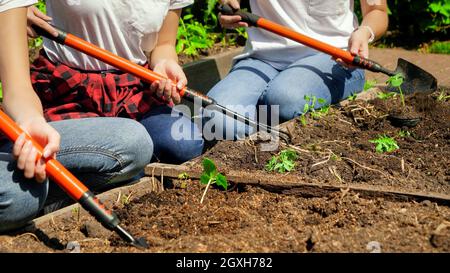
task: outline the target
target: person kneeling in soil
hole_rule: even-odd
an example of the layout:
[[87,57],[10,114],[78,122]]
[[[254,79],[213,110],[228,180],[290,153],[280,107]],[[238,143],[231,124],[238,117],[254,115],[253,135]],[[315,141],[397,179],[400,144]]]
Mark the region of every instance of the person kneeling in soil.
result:
[[[330,56],[283,37],[258,28],[248,28],[249,37],[244,53],[235,58],[235,63],[230,73],[207,94],[220,104],[251,118],[257,119],[257,105],[279,106],[279,120],[286,121],[303,114],[305,104],[311,104],[313,100],[319,100],[323,103],[315,103],[316,108],[336,103],[363,90],[365,79],[364,71],[340,64]],[[272,0],[262,1],[250,0],[250,6],[253,13],[290,28],[298,32],[340,48],[348,49],[352,53],[368,58],[369,53],[368,44],[383,35],[387,28],[388,21],[386,0],[360,0],[364,18],[360,26],[353,11],[353,0],[328,0],[322,1],[288,0],[282,1]],[[233,121],[217,112],[205,111],[205,119],[209,123],[227,125],[223,126],[226,136],[232,135],[238,139],[244,137],[245,133],[252,133],[254,128],[247,127],[242,123]],[[240,16],[228,16],[220,15],[220,22],[225,28],[247,27],[246,23],[240,22]],[[222,0],[237,10],[240,6],[238,0]]]
[[[186,76],[179,65],[175,47],[179,20],[182,8],[193,3],[193,0],[145,0],[127,1],[121,0],[99,1],[47,0],[46,5],[48,16],[44,15],[35,7],[29,7],[28,17],[29,25],[38,25],[57,36],[56,31],[47,23],[51,20],[54,25],[85,40],[137,64],[147,67],[169,79],[149,84],[130,74],[119,71],[115,68],[75,50],[44,38],[44,47],[39,56],[31,65],[31,75],[33,86],[43,102],[45,118],[50,121],[96,117],[122,117],[137,120],[145,127],[153,142],[153,160],[179,164],[198,156],[203,152],[203,140],[199,129],[189,118],[173,110],[171,106],[180,102],[181,98],[172,82],[176,82],[180,89],[187,84]],[[29,28],[29,36],[36,37],[33,29]],[[119,126],[117,132],[128,130]],[[109,138],[119,138],[114,133]],[[123,138],[124,143],[133,141]]]
[[[52,159],[58,152],[58,159],[81,179],[92,183],[87,185],[95,189],[105,185],[127,180],[137,175],[150,160],[152,143],[144,127],[136,121],[116,118],[106,119],[69,120],[47,123],[44,117],[41,103],[30,82],[29,63],[26,34],[27,6],[34,4],[38,0],[0,0],[0,36],[3,40],[0,44],[0,76],[3,88],[3,99],[2,108],[18,125],[44,148],[43,157]],[[60,193],[50,190],[45,170],[45,162],[43,158],[36,161],[37,151],[23,134],[13,143],[8,142],[4,135],[0,133],[2,140],[0,148],[0,233],[21,227],[37,215],[46,202],[53,202],[61,197]]]

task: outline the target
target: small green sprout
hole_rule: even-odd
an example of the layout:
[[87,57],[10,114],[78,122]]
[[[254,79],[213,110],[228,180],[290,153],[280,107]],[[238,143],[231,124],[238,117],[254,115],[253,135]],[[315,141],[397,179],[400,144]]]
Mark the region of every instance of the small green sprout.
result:
[[122,195],[121,200],[122,207],[123,206],[130,204],[131,200],[132,193],[131,195],[131,193],[127,195]]
[[[305,94],[304,99],[306,102],[303,108],[302,115],[300,116],[300,120],[303,126],[307,126],[306,115],[309,111],[313,119],[318,119],[328,114],[330,107],[327,103],[326,99],[320,98],[314,97],[316,96],[310,96],[306,95]],[[322,107],[317,110],[316,109],[316,105],[317,103],[321,105]]]
[[295,161],[298,157],[298,156],[297,152],[291,149],[285,149],[287,150],[282,150],[277,156],[273,156],[267,163],[265,167],[267,172],[268,171],[270,172],[274,171],[278,171],[280,173],[291,172],[295,167]]
[[203,166],[203,171],[201,176],[200,179],[201,184],[207,185],[201,199],[200,203],[202,204],[206,195],[207,192],[211,184],[215,184],[227,190],[228,186],[228,183],[226,178],[223,174],[219,173],[214,162],[210,159],[208,158],[204,158],[202,162]]
[[362,90],[366,91],[374,87],[377,83],[378,82],[374,79],[375,80],[370,80],[366,81],[364,85],[364,89]]
[[399,137],[404,138],[409,137],[411,136],[411,132],[410,132],[407,130],[400,130],[398,134]]
[[391,98],[396,96],[396,93],[394,92],[378,92],[377,95],[378,98],[382,100],[387,100]]
[[186,172],[184,172],[178,175],[178,177],[179,180],[186,180],[190,179],[189,173],[188,175]]
[[185,172],[182,173],[178,175],[178,179],[182,181],[181,182],[180,188],[184,189],[187,188],[187,183],[190,178],[190,175]]
[[405,107],[405,101],[403,92],[401,86],[404,81],[404,78],[402,74],[400,73],[390,77],[387,81],[386,83],[391,86],[393,87],[397,87],[399,91],[402,104],[403,107]]
[[78,223],[80,220],[80,208],[77,204],[77,206],[74,206],[71,210],[73,218],[74,217],[76,217]]
[[347,99],[350,101],[355,101],[356,99],[358,94],[356,93],[352,93],[352,95],[350,95]]
[[[437,99],[439,101],[445,102],[446,101],[450,99],[450,95],[447,95],[445,90],[442,90],[439,95]],[[1,89],[1,82],[0,84],[0,91]]]
[[394,138],[389,137],[385,135],[379,135],[377,139],[371,140],[368,141],[371,143],[377,144],[376,145],[376,152],[381,153],[392,152],[400,148]]

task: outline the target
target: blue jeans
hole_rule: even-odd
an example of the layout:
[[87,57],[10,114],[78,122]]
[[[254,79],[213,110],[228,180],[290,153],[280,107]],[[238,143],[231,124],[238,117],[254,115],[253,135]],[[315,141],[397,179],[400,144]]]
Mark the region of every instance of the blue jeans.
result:
[[[154,147],[154,160],[174,164],[179,164],[201,155],[204,147],[204,141],[202,137],[201,132],[195,123],[190,118],[175,110],[167,106],[159,106],[151,110],[140,122],[147,130],[153,141]],[[180,130],[188,131],[180,135]]]
[[[325,54],[321,53],[298,60],[285,69],[280,71],[260,60],[251,58],[244,59],[235,64],[231,71],[225,78],[212,88],[208,95],[220,104],[255,120],[257,116],[257,105],[279,105],[278,117],[282,121],[290,120],[302,114],[306,102],[305,95],[323,99],[327,102],[323,105],[316,103],[315,107],[319,108],[328,104],[333,104],[363,90],[365,79],[363,69],[348,69],[341,66]],[[206,119],[213,123],[226,125],[217,127],[225,131],[224,134],[229,136],[231,131],[235,138],[242,138],[245,134],[252,133],[254,128],[248,128],[243,123],[234,121],[215,111],[205,111]]]
[[[67,120],[49,123],[61,134],[61,142],[60,151],[57,155],[58,160],[92,191],[98,191],[131,179],[140,173],[145,166],[150,162],[153,151],[153,144],[151,139],[144,127],[134,120],[121,118],[88,118],[84,119]],[[16,169],[16,163],[10,153],[13,144],[9,143],[1,146],[0,161],[0,232],[21,227],[36,216],[46,203],[53,202],[66,196],[55,183],[44,183],[40,184],[33,180],[25,179],[21,170]]]

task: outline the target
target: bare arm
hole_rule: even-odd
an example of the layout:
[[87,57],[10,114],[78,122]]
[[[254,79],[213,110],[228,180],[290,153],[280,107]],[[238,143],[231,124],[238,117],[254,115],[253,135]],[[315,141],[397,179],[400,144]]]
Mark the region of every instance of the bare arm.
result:
[[361,0],[361,6],[363,18],[360,28],[353,32],[349,40],[349,51],[353,54],[362,56],[368,59],[369,55],[369,48],[368,44],[372,34],[371,31],[372,29],[374,35],[374,39],[380,38],[386,31],[388,26],[387,5],[386,0]]
[[0,14],[0,37],[2,37],[2,42],[0,46],[0,70],[4,93],[3,107],[8,114],[15,120],[19,122],[29,117],[42,117],[42,107],[39,99],[32,88],[29,78],[29,66],[27,42],[26,21],[26,8],[19,8],[10,10]]
[[170,10],[167,15],[165,19],[161,29],[159,33],[157,44],[152,52],[150,66],[153,68],[159,61],[169,59],[178,62],[178,57],[175,50],[179,19],[181,15],[181,9],[177,10]]
[[[60,137],[57,131],[47,124],[43,115],[43,111],[41,103],[33,89],[30,81],[26,23],[26,8],[17,8],[0,13],[0,36],[3,40],[0,44],[0,78],[2,79],[3,91],[3,108],[18,124],[28,134],[44,147],[44,158],[53,157],[59,149]],[[17,165],[18,169],[23,170],[26,178],[34,178],[40,182],[44,181],[46,177],[45,168],[45,162],[42,158],[36,162],[37,155],[37,151],[30,142],[26,140],[23,133],[15,142],[13,148],[13,154],[17,160]]]
[[367,26],[371,27],[375,35],[375,39],[379,39],[386,31],[388,27],[387,0],[377,0],[373,1],[365,0],[361,0],[361,7],[363,16],[363,20],[360,26]]

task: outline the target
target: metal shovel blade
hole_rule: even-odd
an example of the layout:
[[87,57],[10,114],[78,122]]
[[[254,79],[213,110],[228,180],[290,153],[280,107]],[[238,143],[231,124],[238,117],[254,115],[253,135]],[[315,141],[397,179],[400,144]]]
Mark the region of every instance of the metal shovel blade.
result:
[[395,74],[401,73],[403,75],[404,79],[403,83],[401,87],[404,94],[410,94],[416,92],[427,93],[431,93],[437,90],[437,79],[433,75],[419,67],[399,57],[397,67],[395,71]]

